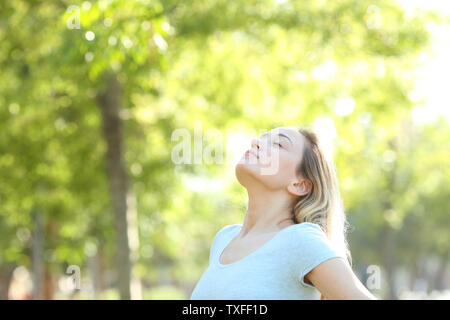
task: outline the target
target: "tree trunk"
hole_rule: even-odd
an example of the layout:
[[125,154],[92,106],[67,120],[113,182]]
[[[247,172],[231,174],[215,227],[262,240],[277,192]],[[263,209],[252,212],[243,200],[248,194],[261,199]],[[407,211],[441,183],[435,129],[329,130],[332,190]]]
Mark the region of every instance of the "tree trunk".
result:
[[10,285],[15,267],[15,264],[11,263],[10,263],[3,265],[0,269],[0,300],[7,300],[8,298],[8,294]]
[[[395,267],[396,263],[395,258],[395,231],[385,216],[381,232],[382,240],[382,256],[384,267],[386,273],[388,286],[388,295],[387,299],[393,300],[398,299],[396,291],[396,286]],[[387,179],[388,195],[395,194],[397,187],[396,175],[397,165],[397,161],[394,161],[393,167],[387,172]],[[393,204],[390,196],[386,196],[383,200],[382,208],[386,212],[393,209]],[[398,151],[396,140],[392,139],[388,142],[388,144],[391,150]]]
[[88,260],[88,266],[91,276],[93,289],[94,299],[98,299],[100,290],[99,289],[99,282],[100,274],[98,256],[98,252],[94,255],[89,257]]
[[397,299],[395,280],[395,270],[394,247],[394,231],[392,227],[386,222],[382,229],[383,243],[383,262],[386,273],[387,281],[389,290],[387,299],[392,300]]
[[[127,215],[128,219],[128,233],[130,244],[130,252],[131,266],[135,265],[138,261],[139,257],[139,236],[137,218],[136,197],[134,193],[130,191],[127,197],[128,211]],[[131,274],[131,298],[134,300],[142,300],[142,285],[140,279],[139,279]]]
[[44,272],[43,268],[44,264],[43,260],[44,250],[44,244],[43,225],[42,218],[38,210],[33,211],[34,228],[32,238],[32,269],[33,299],[37,300],[41,300],[44,298],[43,294],[44,276]]
[[107,172],[110,190],[110,194],[114,215],[114,222],[116,237],[116,244],[117,248],[116,252],[117,264],[118,286],[121,299],[129,300],[131,298],[130,289],[131,264],[130,259],[130,252],[128,236],[127,213],[128,178],[125,168],[123,153],[122,123],[120,118],[121,102],[121,86],[115,75],[108,73],[105,77],[105,90],[98,97],[98,103],[101,111],[103,123],[103,132],[107,145],[106,158]]
[[441,257],[440,265],[435,277],[434,282],[434,289],[440,291],[445,290],[446,288],[444,281],[445,280],[445,276],[447,269],[449,257],[449,253]]
[[96,257],[98,264],[98,276],[97,280],[98,290],[98,294],[100,297],[100,295],[103,291],[105,287],[105,275],[104,277],[105,271],[104,250],[104,244],[103,240],[101,241],[100,241],[96,255]]
[[415,259],[411,269],[410,272],[409,289],[410,291],[414,291],[414,287],[419,274],[419,266],[421,259],[421,254],[419,254],[417,259]]
[[48,264],[45,264],[44,278],[43,295],[43,299],[47,300],[51,300],[53,299],[54,291],[54,287],[53,280],[51,272],[51,270]]
[[90,257],[89,262],[89,267],[92,277],[92,281],[94,292],[94,299],[100,299],[105,286],[104,273],[105,272],[104,267],[103,255],[104,245],[103,240],[100,240],[98,246],[97,251],[94,256]]

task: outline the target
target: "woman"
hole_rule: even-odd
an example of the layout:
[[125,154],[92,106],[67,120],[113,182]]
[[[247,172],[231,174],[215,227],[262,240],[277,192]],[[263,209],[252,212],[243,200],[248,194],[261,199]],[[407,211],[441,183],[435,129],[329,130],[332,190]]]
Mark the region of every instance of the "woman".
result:
[[346,240],[346,231],[347,223],[341,202],[335,170],[332,161],[326,159],[321,149],[316,135],[311,131],[302,128],[290,127],[280,127],[264,134],[257,140],[252,140],[251,147],[243,156],[236,166],[235,171],[238,182],[248,190],[248,207],[243,225],[237,224],[227,225],[216,234],[210,250],[209,266],[192,292],[191,299],[217,299],[221,300],[258,299],[272,300],[305,299],[345,299],[376,299],[357,278],[351,268],[351,257]]

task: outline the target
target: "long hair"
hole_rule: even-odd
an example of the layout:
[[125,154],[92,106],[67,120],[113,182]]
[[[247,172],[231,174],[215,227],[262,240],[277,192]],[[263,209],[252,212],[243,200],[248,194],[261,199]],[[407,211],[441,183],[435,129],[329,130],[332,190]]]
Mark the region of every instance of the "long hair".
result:
[[[312,190],[307,194],[302,196],[293,204],[292,209],[293,217],[295,223],[309,222],[319,225],[326,234],[334,249],[343,256],[350,267],[352,266],[352,258],[346,238],[349,225],[345,214],[343,205],[340,194],[337,176],[333,161],[325,156],[320,146],[318,136],[312,131],[306,128],[296,127],[299,131],[306,139],[303,157],[296,170],[297,175],[309,180],[312,184]],[[321,299],[325,298],[321,295]]]

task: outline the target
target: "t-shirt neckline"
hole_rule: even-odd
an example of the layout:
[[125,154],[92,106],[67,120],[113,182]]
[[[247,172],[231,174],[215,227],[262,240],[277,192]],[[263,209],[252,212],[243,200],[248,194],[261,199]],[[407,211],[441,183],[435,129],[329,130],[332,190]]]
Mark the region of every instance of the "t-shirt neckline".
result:
[[225,244],[219,252],[218,258],[216,260],[218,266],[222,268],[223,268],[235,265],[244,260],[246,260],[257,253],[262,251],[272,243],[273,243],[275,239],[279,236],[279,234],[285,231],[285,230],[293,228],[295,226],[301,225],[303,223],[297,223],[284,228],[276,233],[272,238],[267,241],[261,246],[244,257],[238,260],[231,263],[225,264],[220,263],[220,259],[223,253],[228,246],[237,235],[241,229],[243,225],[238,225],[239,227],[235,229],[235,233],[234,231],[229,238],[229,240],[225,242]]

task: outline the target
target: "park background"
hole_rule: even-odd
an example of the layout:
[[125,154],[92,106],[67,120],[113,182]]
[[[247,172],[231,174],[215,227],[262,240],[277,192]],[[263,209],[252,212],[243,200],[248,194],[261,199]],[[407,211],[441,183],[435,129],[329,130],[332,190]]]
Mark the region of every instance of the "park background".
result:
[[[172,161],[173,131],[186,128],[194,139],[194,125],[199,122],[204,145],[215,141],[203,133],[214,128],[226,136],[227,159],[238,157],[248,148],[253,133],[285,125],[299,125],[315,128],[332,151],[347,216],[352,228],[348,238],[355,272],[364,285],[371,265],[381,270],[381,286],[371,292],[381,299],[441,299],[450,297],[450,166],[450,90],[450,7],[447,1],[395,1],[335,0],[331,1],[255,0],[139,0],[62,1],[18,0],[0,2],[0,299],[187,299],[208,264],[209,248],[216,232],[226,225],[243,222],[246,204],[245,189],[236,182],[233,163],[176,164]],[[73,288],[73,266],[80,271],[80,289]]]

